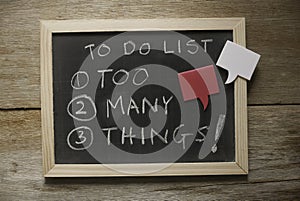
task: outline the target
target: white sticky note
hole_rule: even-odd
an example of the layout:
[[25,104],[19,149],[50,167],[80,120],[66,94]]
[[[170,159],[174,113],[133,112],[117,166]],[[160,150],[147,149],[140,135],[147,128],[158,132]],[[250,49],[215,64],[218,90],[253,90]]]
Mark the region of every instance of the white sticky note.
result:
[[225,84],[229,84],[235,80],[237,76],[240,76],[248,80],[250,80],[258,62],[260,57],[260,55],[248,49],[230,41],[227,41],[222,51],[216,64],[216,65],[225,69],[228,70],[228,77],[225,83]]

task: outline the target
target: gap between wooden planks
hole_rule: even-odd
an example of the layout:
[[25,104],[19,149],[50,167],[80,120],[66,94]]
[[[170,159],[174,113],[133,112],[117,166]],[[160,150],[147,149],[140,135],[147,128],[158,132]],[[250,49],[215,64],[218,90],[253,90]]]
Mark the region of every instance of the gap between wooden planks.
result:
[[[292,106],[248,106],[249,118],[249,146],[250,182],[254,172],[260,176],[253,181],[272,181],[278,179],[300,179],[300,174],[296,174],[295,170],[300,170],[297,166],[300,162],[299,155],[299,148],[298,146],[300,139],[299,133],[300,127],[298,123],[300,116],[300,105]],[[33,156],[37,157],[36,165],[42,170],[40,156],[41,158],[41,133],[40,110],[28,110],[6,111],[0,111],[0,123],[2,130],[0,137],[0,154],[6,153],[9,154],[15,153],[15,159],[24,159],[22,155],[24,152],[33,151]],[[31,154],[26,157],[30,162]],[[4,154],[0,157],[6,157]]]
[[[273,196],[284,199],[296,199],[300,184],[299,131],[300,105],[291,106],[248,106],[249,122],[249,160],[250,170],[248,176],[213,176],[191,177],[131,178],[115,178],[68,179],[46,180],[46,185],[43,180],[42,171],[41,137],[40,110],[11,110],[0,111],[0,125],[2,129],[0,137],[0,160],[2,164],[0,168],[0,194],[9,200],[14,199],[35,199],[40,196],[46,199],[53,199],[71,193],[71,189],[78,189],[71,194],[85,200],[81,191],[91,198],[97,198],[97,191],[104,198],[110,196],[114,198],[134,197],[145,198],[170,198],[174,195],[183,199],[189,194],[189,198],[213,199],[224,198],[232,199],[259,198],[269,198]],[[134,196],[129,193],[135,191]]]

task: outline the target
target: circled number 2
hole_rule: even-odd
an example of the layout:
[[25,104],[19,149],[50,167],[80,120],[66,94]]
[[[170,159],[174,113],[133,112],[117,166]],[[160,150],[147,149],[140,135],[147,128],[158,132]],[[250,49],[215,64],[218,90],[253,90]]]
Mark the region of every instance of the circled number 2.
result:
[[90,97],[85,94],[83,94],[72,99],[69,103],[67,107],[67,111],[70,116],[75,119],[79,121],[89,121],[96,117],[96,113],[97,113],[95,104],[91,97]]
[[78,101],[75,103],[79,105],[80,103],[81,107],[77,112],[76,110],[75,114],[81,115],[79,114],[84,114],[84,115],[88,113],[82,109],[84,109],[84,102],[82,101]]

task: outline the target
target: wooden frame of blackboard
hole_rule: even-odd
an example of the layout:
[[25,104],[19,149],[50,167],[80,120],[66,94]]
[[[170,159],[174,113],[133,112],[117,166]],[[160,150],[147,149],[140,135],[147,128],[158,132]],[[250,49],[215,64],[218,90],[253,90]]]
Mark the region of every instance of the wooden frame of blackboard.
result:
[[[135,20],[131,19],[125,20],[61,20],[45,20],[41,21],[41,34],[40,32],[41,47],[40,51],[41,57],[41,107],[42,129],[42,141],[43,159],[44,177],[96,177],[119,176],[158,176],[201,175],[248,174],[248,150],[247,127],[247,81],[241,78],[237,78],[234,84],[235,114],[235,162],[175,163],[164,169],[158,172],[149,174],[135,175],[124,174],[110,169],[100,164],[55,164],[54,141],[53,101],[52,70],[52,33],[94,32],[119,31],[140,31],[173,30],[177,31],[188,30],[233,30],[233,41],[238,44],[244,46],[246,45],[245,36],[245,18],[204,18],[200,19],[194,18],[188,18],[186,19],[141,19]],[[150,168],[158,164],[115,164],[110,166],[122,166],[123,169],[127,168],[131,170],[143,168]]]

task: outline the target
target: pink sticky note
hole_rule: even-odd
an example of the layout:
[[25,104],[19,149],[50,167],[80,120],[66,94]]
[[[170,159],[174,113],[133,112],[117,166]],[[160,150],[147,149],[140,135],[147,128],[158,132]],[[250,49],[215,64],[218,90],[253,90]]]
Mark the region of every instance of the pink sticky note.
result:
[[211,66],[207,66],[193,70],[186,71],[178,74],[178,77],[181,89],[182,94],[185,101],[191,100],[194,99],[199,98],[203,105],[204,109],[206,109],[208,104],[208,95],[219,93],[219,88],[218,84],[213,65],[209,65]]

